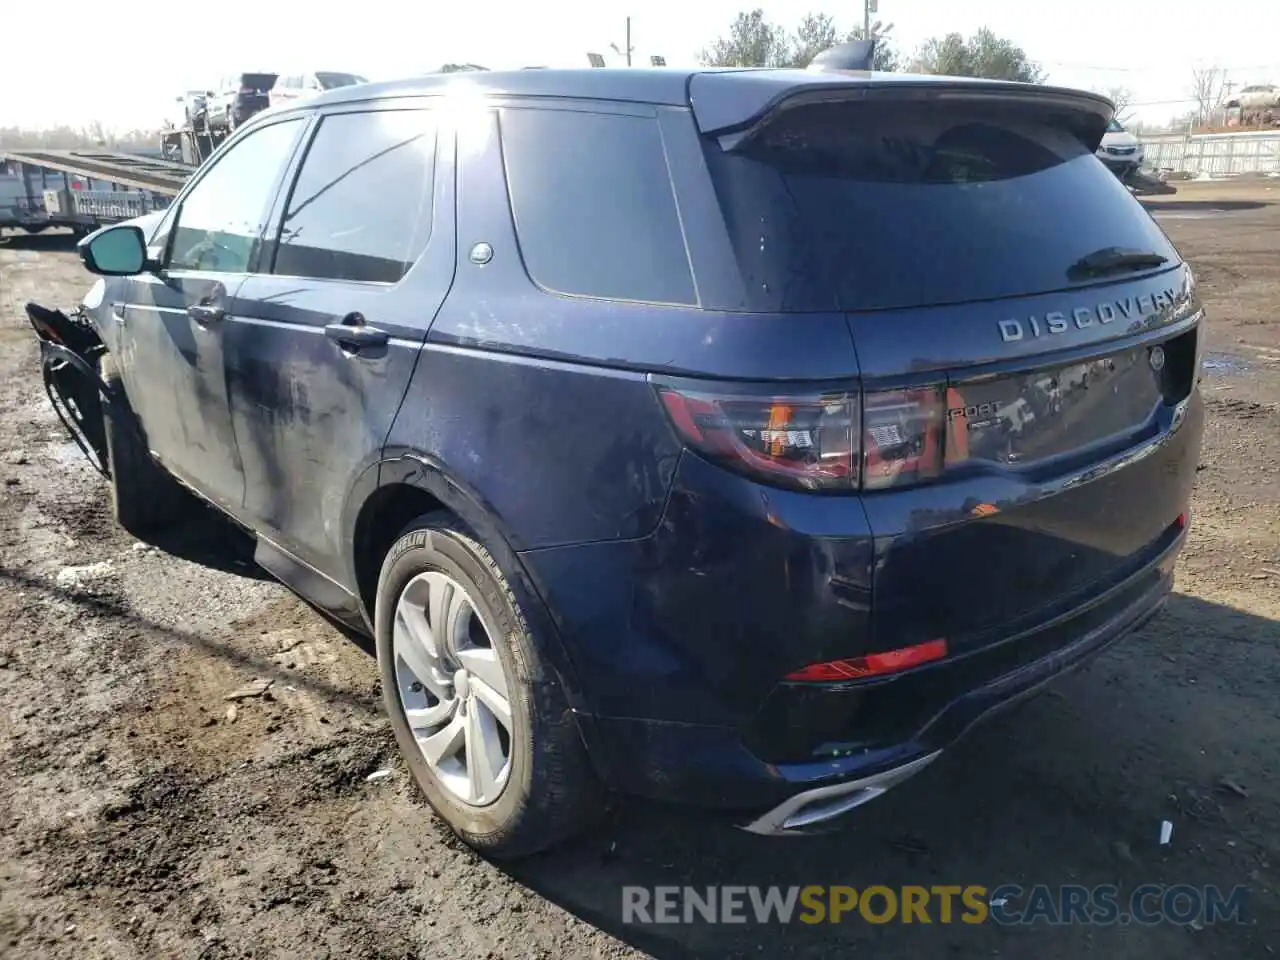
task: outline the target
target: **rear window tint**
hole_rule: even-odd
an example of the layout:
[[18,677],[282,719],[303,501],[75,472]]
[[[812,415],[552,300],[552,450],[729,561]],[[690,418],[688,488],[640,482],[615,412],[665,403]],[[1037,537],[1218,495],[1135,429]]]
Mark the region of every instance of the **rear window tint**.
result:
[[364,78],[348,73],[326,72],[319,72],[314,74],[322,88],[326,90],[367,82]]
[[553,292],[599,298],[689,305],[697,300],[658,125],[655,118],[564,111],[507,109],[501,113],[502,141],[510,196],[521,253],[530,276],[539,285]]
[[980,104],[942,104],[827,104],[794,108],[733,153],[708,140],[708,159],[739,263],[757,308],[769,310],[869,310],[955,303],[1045,292],[1071,287],[1070,266],[1107,246],[1154,252],[1176,264],[1178,256],[1153,220],[1075,135],[1032,116]]
[[241,85],[253,87],[258,90],[269,90],[274,84],[277,78],[277,74],[263,73],[246,73],[241,75],[239,79]]

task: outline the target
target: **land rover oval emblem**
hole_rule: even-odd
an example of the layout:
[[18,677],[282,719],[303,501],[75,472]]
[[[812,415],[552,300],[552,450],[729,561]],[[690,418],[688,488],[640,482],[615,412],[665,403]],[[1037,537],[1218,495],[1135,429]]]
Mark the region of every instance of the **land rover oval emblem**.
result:
[[1152,348],[1149,355],[1149,362],[1152,369],[1158,372],[1165,366],[1165,353],[1162,347],[1158,345]]

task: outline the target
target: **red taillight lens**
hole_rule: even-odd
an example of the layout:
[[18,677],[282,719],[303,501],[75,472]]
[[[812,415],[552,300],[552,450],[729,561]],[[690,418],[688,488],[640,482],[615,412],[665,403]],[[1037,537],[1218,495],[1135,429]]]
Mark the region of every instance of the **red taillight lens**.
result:
[[863,656],[813,664],[789,674],[783,679],[794,682],[837,682],[891,674],[923,664],[944,658],[947,652],[946,639],[938,639],[913,646]]
[[942,387],[935,387],[859,394],[852,392],[761,391],[738,387],[665,380],[654,382],[665,410],[682,438],[698,452],[724,465],[774,483],[809,490],[883,489],[938,477],[943,467],[944,407]]
[[857,397],[847,393],[790,395],[714,392],[662,383],[656,388],[665,410],[683,439],[710,459],[773,482],[804,489],[852,488],[857,482],[856,434],[858,421]]

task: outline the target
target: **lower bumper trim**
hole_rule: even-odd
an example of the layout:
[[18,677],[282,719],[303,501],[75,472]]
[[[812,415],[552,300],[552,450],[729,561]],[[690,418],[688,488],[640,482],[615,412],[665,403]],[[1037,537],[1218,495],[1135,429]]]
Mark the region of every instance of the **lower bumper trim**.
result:
[[939,750],[905,764],[863,778],[804,791],[789,798],[758,818],[743,827],[746,831],[761,835],[771,836],[804,834],[817,826],[828,822],[878,797],[894,786],[910,778],[930,764],[941,754]]

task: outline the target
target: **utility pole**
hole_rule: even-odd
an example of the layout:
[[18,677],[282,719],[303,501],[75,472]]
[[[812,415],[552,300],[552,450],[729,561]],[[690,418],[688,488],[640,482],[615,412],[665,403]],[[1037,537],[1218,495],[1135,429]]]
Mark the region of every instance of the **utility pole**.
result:
[[862,39],[867,40],[871,38],[871,15],[878,12],[878,4],[877,0],[864,0],[864,30]]
[[616,43],[609,44],[613,50],[620,55],[625,55],[627,67],[632,67],[632,54],[634,50],[631,41],[631,19],[628,15],[625,22],[625,48],[619,48]]

